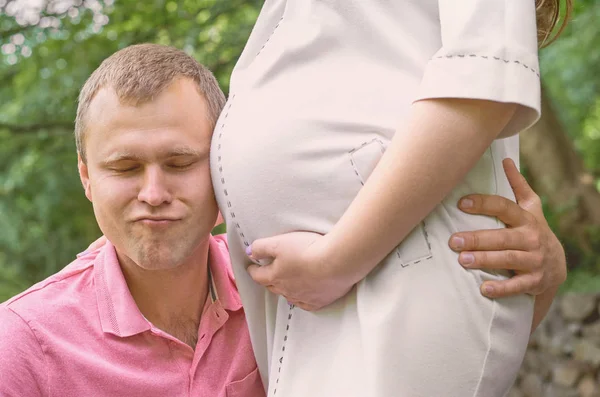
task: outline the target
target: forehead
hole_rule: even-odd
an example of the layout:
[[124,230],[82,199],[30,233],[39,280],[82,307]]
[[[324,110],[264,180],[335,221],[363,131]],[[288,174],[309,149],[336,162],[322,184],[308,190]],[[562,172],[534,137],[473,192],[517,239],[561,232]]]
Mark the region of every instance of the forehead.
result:
[[90,104],[87,123],[86,140],[86,149],[89,154],[107,155],[106,151],[113,152],[117,149],[129,151],[145,151],[152,150],[161,152],[178,150],[182,147],[190,147],[197,151],[208,150],[212,133],[212,126],[209,120],[206,102],[191,80],[180,80],[173,83],[150,101],[135,105],[120,100],[114,89],[110,87],[100,89]]

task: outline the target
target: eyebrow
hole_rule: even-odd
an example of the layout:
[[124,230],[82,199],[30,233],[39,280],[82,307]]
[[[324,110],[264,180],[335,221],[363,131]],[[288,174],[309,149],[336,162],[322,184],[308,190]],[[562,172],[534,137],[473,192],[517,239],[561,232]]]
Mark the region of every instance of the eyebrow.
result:
[[[102,164],[106,165],[111,164],[122,161],[143,161],[143,158],[136,154],[128,151],[123,151],[114,153],[107,158],[102,161]],[[161,153],[161,157],[165,158],[180,157],[184,156],[197,157],[201,157],[204,155],[197,150],[190,147],[184,147],[177,147],[165,153]]]
[[165,157],[188,156],[194,156],[199,157],[203,154],[199,151],[190,147],[185,146],[183,147],[177,147],[173,150],[169,151]]

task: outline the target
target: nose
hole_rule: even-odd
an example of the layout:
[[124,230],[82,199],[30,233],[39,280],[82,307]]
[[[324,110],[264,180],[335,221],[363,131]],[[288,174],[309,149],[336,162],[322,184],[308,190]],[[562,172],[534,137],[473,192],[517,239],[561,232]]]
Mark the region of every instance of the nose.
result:
[[161,169],[160,167],[154,167],[150,166],[145,169],[142,185],[138,195],[138,200],[146,203],[152,206],[159,206],[163,204],[169,204],[172,200],[172,196],[167,183],[167,177]]

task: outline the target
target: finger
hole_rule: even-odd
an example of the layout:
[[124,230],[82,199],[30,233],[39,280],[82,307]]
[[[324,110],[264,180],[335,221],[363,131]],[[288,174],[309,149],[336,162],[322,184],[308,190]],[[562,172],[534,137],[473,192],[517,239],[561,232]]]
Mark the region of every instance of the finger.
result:
[[280,289],[273,285],[266,285],[265,287],[272,293],[279,296],[283,296],[283,292]]
[[289,306],[297,306],[300,302],[293,300],[292,299],[285,296],[283,296],[286,300]]
[[277,236],[255,240],[251,245],[246,248],[246,254],[252,259],[257,261],[263,259],[275,258],[277,255],[278,237]]
[[464,197],[459,201],[459,208],[466,213],[492,216],[497,218],[507,225],[514,227],[528,223],[530,214],[513,201],[501,196],[494,195],[472,194]]
[[288,305],[293,306],[304,307],[308,308],[311,307],[311,306],[307,304],[289,297],[282,295],[286,300],[288,304]]
[[449,241],[450,248],[457,252],[464,251],[490,251],[513,250],[527,250],[529,239],[525,239],[519,229],[508,229],[499,229],[481,230],[469,232],[461,232],[453,234]]
[[298,302],[293,305],[303,310],[308,311],[315,311],[319,309],[317,306],[305,303],[299,302]]
[[531,255],[525,251],[506,250],[504,251],[492,251],[470,252],[462,252],[459,256],[459,263],[464,267],[470,269],[505,270],[512,270],[522,272],[531,270],[536,264],[532,260]]
[[270,265],[262,266],[254,264],[248,265],[247,271],[252,279],[257,283],[263,286],[267,287],[271,287],[273,278],[272,275],[272,268]]
[[519,206],[531,213],[539,220],[545,219],[544,217],[541,199],[530,186],[524,177],[518,170],[514,163],[511,159],[504,159],[503,164],[504,170],[513,191],[516,199]]
[[485,296],[491,298],[500,298],[513,296],[523,294],[535,294],[540,289],[541,285],[540,286],[541,278],[529,273],[527,274],[518,275],[506,280],[501,280],[486,281],[481,286],[481,293]]
[[507,158],[502,161],[505,174],[518,202],[525,200],[530,200],[537,195],[529,185],[524,177],[517,168],[513,160],[509,158]]

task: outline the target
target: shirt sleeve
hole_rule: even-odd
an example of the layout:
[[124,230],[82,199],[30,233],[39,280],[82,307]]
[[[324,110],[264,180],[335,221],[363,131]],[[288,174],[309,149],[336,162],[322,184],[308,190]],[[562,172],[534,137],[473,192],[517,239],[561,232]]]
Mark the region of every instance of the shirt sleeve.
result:
[[46,368],[44,356],[40,345],[32,330],[22,318],[6,306],[0,306],[0,397],[40,397],[45,395],[46,385]]
[[438,0],[442,45],[426,66],[417,100],[437,98],[468,98],[518,104],[518,110],[501,133],[501,137],[510,136],[532,125],[541,115],[541,97],[537,39],[535,2],[530,0]]

